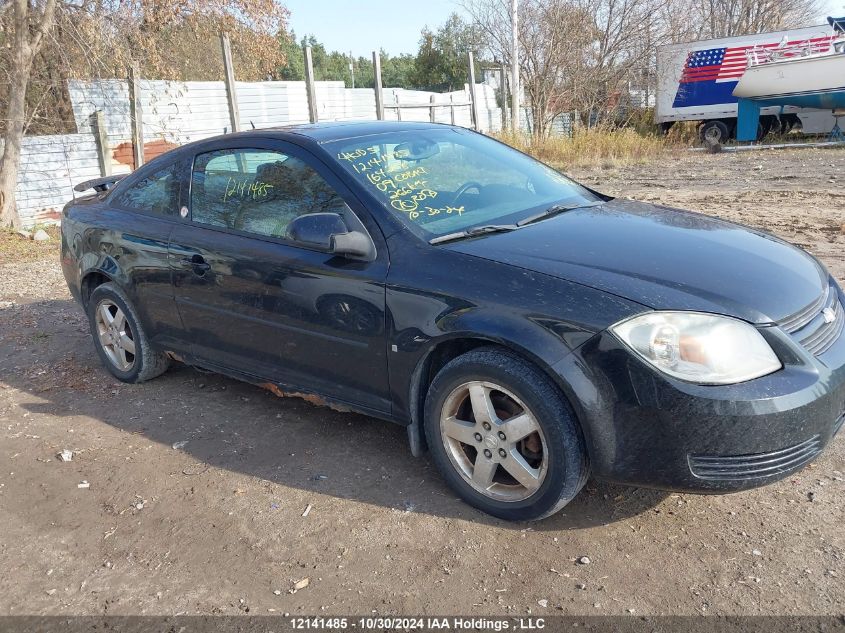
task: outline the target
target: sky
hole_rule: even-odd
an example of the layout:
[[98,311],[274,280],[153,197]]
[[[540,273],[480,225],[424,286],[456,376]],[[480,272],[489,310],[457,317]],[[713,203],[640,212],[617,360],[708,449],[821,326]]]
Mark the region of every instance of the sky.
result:
[[827,0],[826,5],[827,11],[823,14],[826,16],[831,15],[829,16],[840,17],[845,16],[845,0]]
[[424,26],[435,28],[444,22],[452,12],[464,13],[454,0],[283,0],[290,13],[290,24],[298,38],[311,33],[329,50],[352,51],[355,56],[369,56],[373,50],[383,48],[392,55],[417,52],[421,31]]
[[[290,24],[298,38],[311,33],[329,50],[352,51],[354,56],[369,56],[373,50],[382,48],[392,55],[417,52],[421,30],[425,26],[436,28],[444,22],[452,12],[465,13],[455,0],[283,0],[290,12]],[[827,0],[825,10],[819,17],[819,24],[826,15],[845,16],[845,0]]]

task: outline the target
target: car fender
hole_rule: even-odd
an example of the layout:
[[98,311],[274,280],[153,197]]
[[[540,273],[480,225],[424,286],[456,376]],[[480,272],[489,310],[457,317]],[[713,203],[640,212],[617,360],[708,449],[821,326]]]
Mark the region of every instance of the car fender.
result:
[[79,261],[79,280],[80,296],[84,299],[84,292],[86,281],[92,275],[101,275],[125,289],[127,277],[115,258],[110,255],[103,253],[89,253],[84,254]]
[[555,331],[548,322],[543,325],[527,317],[514,313],[508,314],[483,308],[463,310],[458,314],[448,313],[437,320],[439,335],[429,337],[419,332],[413,339],[418,345],[412,370],[409,377],[406,409],[409,413],[408,434],[412,455],[419,456],[425,452],[424,437],[422,431],[423,404],[432,364],[437,361],[441,350],[448,350],[448,360],[472,348],[489,344],[504,348],[535,365],[555,383],[569,400],[574,391],[566,382],[566,376],[557,373],[554,368],[563,366],[562,361],[571,354],[573,350],[594,336],[593,332],[580,331],[580,337],[562,337],[560,330]]

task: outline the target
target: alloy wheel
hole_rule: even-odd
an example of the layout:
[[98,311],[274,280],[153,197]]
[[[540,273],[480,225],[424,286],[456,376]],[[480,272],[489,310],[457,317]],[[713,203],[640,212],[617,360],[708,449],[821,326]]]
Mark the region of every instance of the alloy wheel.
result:
[[110,300],[104,299],[98,304],[95,315],[95,320],[99,342],[110,362],[119,370],[125,372],[131,369],[135,361],[135,344],[134,335],[122,309]]
[[544,480],[548,467],[548,450],[542,430],[535,416],[516,395],[499,385],[488,381],[470,381],[455,388],[445,400],[440,417],[440,435],[450,461],[457,471],[472,488],[485,496],[499,501],[512,502],[522,501],[537,492]]

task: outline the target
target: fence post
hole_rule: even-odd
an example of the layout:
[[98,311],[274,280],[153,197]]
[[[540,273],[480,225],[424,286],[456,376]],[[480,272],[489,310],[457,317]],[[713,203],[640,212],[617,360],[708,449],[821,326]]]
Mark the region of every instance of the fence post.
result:
[[111,165],[110,150],[106,133],[104,121],[104,116],[102,110],[97,110],[90,116],[90,122],[97,150],[98,161],[101,177],[110,176],[112,172]]
[[476,93],[475,78],[474,57],[472,51],[468,51],[469,78],[469,83],[471,116],[472,126],[474,130],[478,131],[479,127],[478,118]]
[[454,101],[454,95],[450,93],[450,109],[451,125],[455,125],[456,121]]
[[143,116],[142,105],[140,99],[140,71],[138,63],[134,63],[130,66],[128,84],[131,127],[133,150],[133,157],[134,169],[141,167],[144,162],[143,125]]
[[400,100],[399,96],[395,91],[393,92],[395,107],[396,105],[397,119],[398,121],[402,121],[402,118]]
[[373,60],[374,78],[374,86],[376,109],[376,115],[378,120],[383,120],[384,118],[383,91],[381,69],[380,56],[379,52],[373,51],[372,56]]
[[519,66],[518,57],[519,53],[518,42],[518,0],[511,0],[511,102],[511,125],[514,132],[519,132],[521,121],[520,112],[520,87]]
[[239,111],[236,90],[229,35],[227,32],[221,32],[220,37],[224,68],[224,75],[230,119],[231,131],[236,132],[240,131],[239,122]]
[[436,121],[436,107],[435,109],[436,98],[433,93],[430,97],[430,106],[429,110],[430,122],[435,123]]
[[312,50],[311,46],[306,46],[304,51],[305,69],[305,78],[309,112],[309,121],[315,124],[318,120],[318,116],[316,94],[312,58]]
[[507,92],[505,80],[505,68],[503,64],[499,69],[500,96],[501,108],[502,129],[503,131],[507,129]]

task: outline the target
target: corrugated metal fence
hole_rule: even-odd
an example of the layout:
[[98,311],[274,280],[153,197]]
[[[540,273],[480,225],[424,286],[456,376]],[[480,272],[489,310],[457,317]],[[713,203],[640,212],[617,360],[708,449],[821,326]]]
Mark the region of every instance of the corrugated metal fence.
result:
[[73,134],[26,137],[22,140],[21,163],[15,196],[18,209],[25,226],[52,221],[57,217],[57,211],[71,197],[73,184],[100,176],[96,145],[92,134]]

